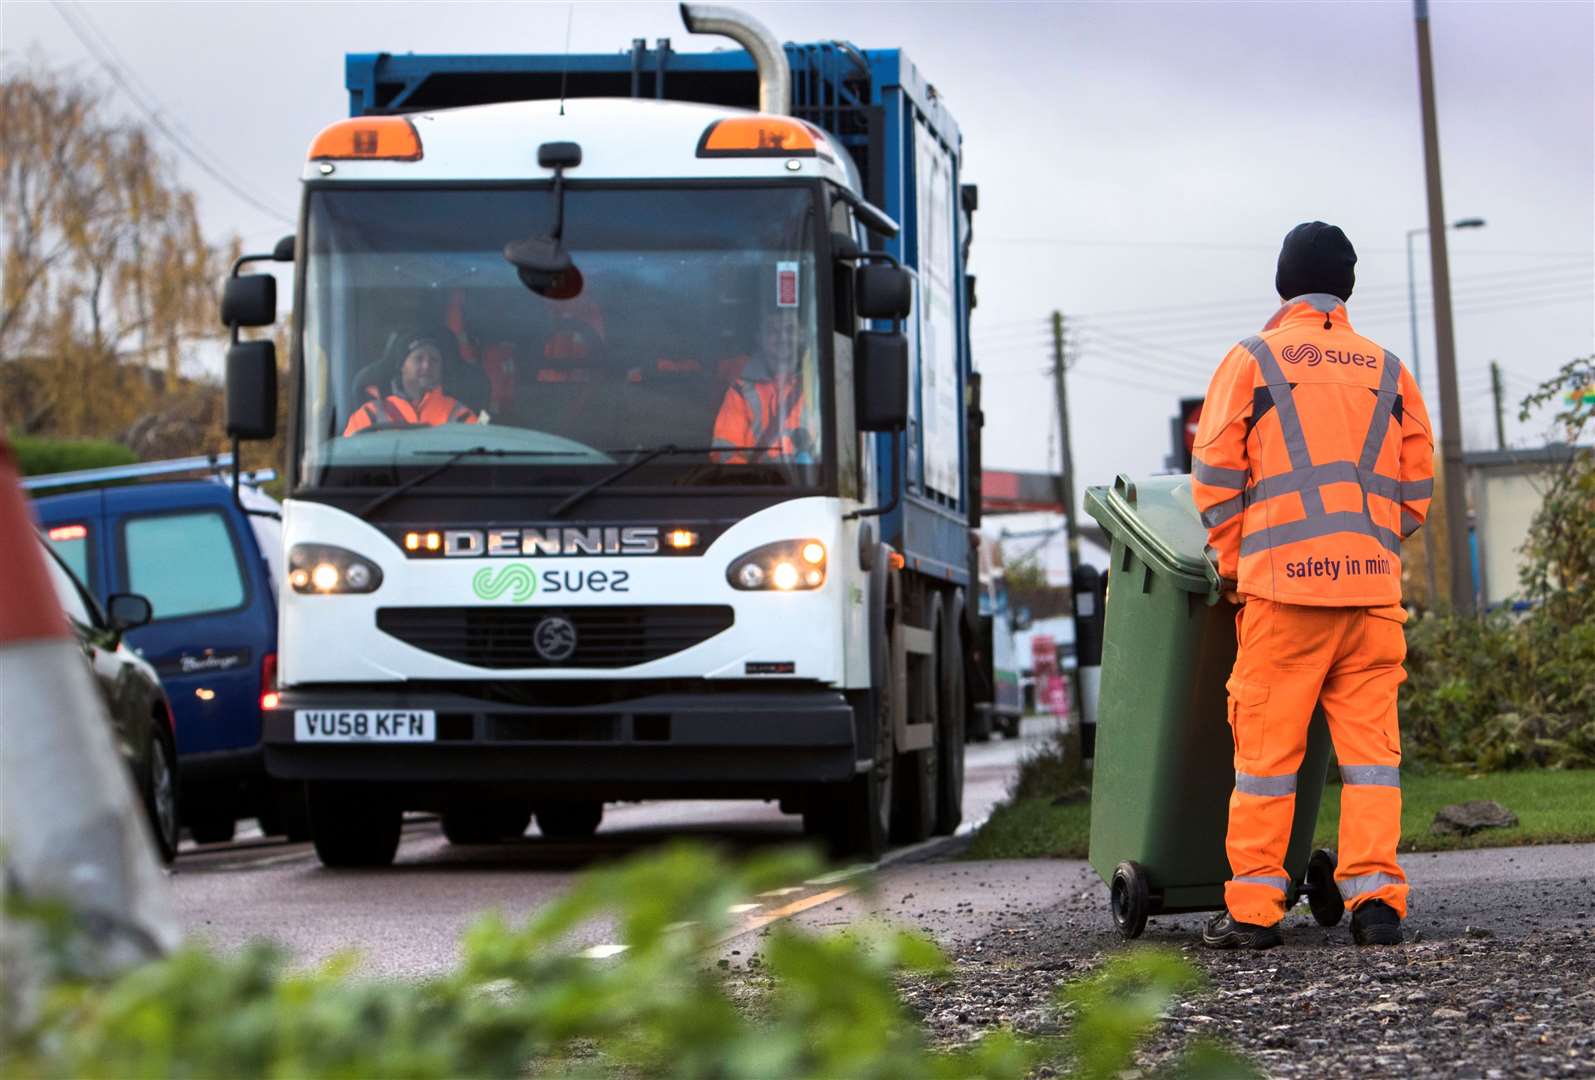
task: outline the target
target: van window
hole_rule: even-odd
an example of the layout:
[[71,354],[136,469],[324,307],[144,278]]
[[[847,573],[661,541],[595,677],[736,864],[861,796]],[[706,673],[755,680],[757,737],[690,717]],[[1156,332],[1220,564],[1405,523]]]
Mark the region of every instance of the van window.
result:
[[211,511],[131,517],[123,528],[129,591],[148,597],[156,621],[234,609],[244,605],[245,584],[234,544],[222,514]]
[[88,563],[89,532],[87,525],[80,523],[50,526],[46,534],[50,547],[59,555],[79,581],[87,583],[93,582]]

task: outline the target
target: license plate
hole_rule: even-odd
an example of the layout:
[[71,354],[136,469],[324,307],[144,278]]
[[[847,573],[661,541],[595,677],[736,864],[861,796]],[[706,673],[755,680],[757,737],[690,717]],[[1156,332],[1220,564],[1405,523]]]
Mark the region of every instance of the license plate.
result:
[[301,742],[435,742],[435,712],[431,710],[398,710],[365,709],[361,710],[295,710],[295,740]]

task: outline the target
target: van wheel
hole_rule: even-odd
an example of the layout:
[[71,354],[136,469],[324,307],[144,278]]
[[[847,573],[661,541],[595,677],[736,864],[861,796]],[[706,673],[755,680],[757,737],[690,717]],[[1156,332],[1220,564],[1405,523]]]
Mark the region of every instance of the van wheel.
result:
[[390,865],[395,857],[402,826],[402,809],[371,785],[312,782],[307,786],[312,838],[316,854],[323,865],[330,868],[380,867]]
[[562,841],[576,841],[588,839],[594,835],[602,820],[605,805],[600,801],[580,801],[549,804],[538,808],[536,815],[539,830],[546,839]]
[[964,754],[966,723],[963,622],[961,594],[956,593],[951,616],[940,620],[936,640],[936,661],[938,709],[937,815],[934,832],[938,835],[951,835],[961,823],[964,786]]

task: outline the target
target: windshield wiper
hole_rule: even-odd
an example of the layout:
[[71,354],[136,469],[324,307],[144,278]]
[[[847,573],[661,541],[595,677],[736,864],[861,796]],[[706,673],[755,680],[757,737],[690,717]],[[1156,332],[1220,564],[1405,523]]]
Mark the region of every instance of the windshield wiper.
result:
[[596,480],[568,496],[550,510],[549,517],[558,517],[570,508],[598,490],[623,478],[642,466],[664,455],[752,452],[761,452],[777,450],[779,446],[736,446],[682,447],[671,443],[661,446],[640,450],[637,457],[620,468]]
[[443,451],[415,451],[419,455],[450,454],[447,458],[435,466],[401,483],[377,496],[356,511],[356,516],[364,518],[393,499],[440,474],[467,457],[569,457],[569,453],[560,451],[537,451],[494,449],[482,446],[476,446],[453,452]]

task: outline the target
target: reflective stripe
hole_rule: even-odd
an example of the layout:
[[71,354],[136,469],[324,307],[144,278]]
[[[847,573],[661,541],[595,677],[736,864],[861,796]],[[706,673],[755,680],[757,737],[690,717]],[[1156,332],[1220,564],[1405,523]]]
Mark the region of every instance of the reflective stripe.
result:
[[1362,511],[1339,511],[1269,527],[1242,537],[1240,554],[1243,558],[1274,547],[1342,532],[1352,532],[1371,536],[1392,553],[1399,554],[1401,539],[1393,531],[1373,523]]
[[1343,302],[1339,297],[1326,293],[1312,293],[1298,296],[1288,301],[1286,307],[1298,304],[1306,304],[1324,315],[1333,314],[1336,309],[1343,306]]
[[1244,469],[1231,469],[1211,465],[1200,459],[1193,459],[1193,475],[1195,479],[1207,485],[1234,489],[1241,489],[1246,486],[1249,476],[1248,471]]
[[1276,889],[1283,893],[1288,892],[1289,878],[1281,876],[1237,876],[1230,879],[1234,883],[1259,885]]
[[1325,484],[1343,482],[1360,483],[1362,478],[1356,465],[1348,461],[1339,461],[1314,466],[1264,478],[1246,492],[1248,503],[1254,503]]
[[1212,529],[1232,519],[1243,511],[1248,501],[1247,494],[1243,492],[1202,512],[1201,517],[1202,522],[1207,528]]
[[1360,896],[1371,893],[1386,885],[1406,886],[1406,881],[1402,878],[1380,872],[1376,872],[1338,881],[1337,886],[1343,898],[1348,902]]
[[1425,480],[1407,481],[1400,483],[1400,498],[1404,501],[1412,501],[1431,498],[1433,494],[1434,482],[1431,478]]
[[1235,775],[1235,789],[1244,794],[1263,797],[1276,797],[1294,794],[1297,786],[1297,775],[1293,773],[1271,776],[1258,776],[1237,771]]
[[1401,518],[1401,534],[1404,540],[1414,534],[1422,523],[1422,519],[1407,509],[1403,508]]
[[[1241,343],[1257,361],[1277,411],[1287,450],[1293,469],[1308,469],[1312,463],[1300,417],[1296,409],[1290,385],[1268,345],[1260,337],[1252,336]],[[1325,513],[1322,498],[1316,488],[1305,488],[1300,495],[1309,519]]]
[[1401,364],[1398,357],[1384,349],[1384,364],[1373,413],[1358,463],[1360,468],[1367,472],[1373,472],[1388,431],[1398,389]]
[[1400,772],[1398,766],[1371,765],[1341,765],[1340,772],[1343,784],[1352,785],[1382,786],[1400,788]]

